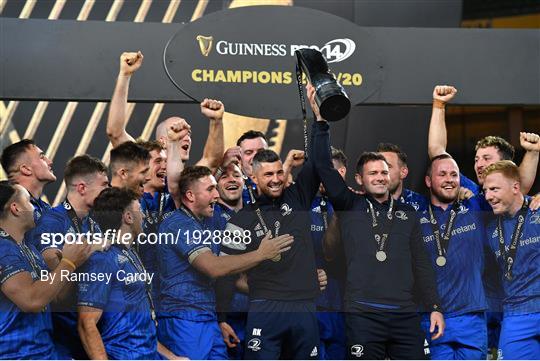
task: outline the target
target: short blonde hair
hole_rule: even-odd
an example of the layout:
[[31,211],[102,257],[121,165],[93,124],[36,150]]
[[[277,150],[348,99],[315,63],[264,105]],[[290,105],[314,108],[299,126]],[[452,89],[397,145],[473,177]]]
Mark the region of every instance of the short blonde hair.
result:
[[494,163],[490,165],[484,170],[483,175],[485,177],[492,174],[497,173],[502,173],[504,177],[512,179],[518,182],[520,182],[519,168],[515,163],[509,160],[503,160]]

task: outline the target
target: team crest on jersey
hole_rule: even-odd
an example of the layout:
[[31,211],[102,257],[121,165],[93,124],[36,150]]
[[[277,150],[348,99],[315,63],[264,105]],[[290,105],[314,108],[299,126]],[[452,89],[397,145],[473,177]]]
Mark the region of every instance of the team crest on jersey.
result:
[[534,214],[530,217],[530,224],[540,224],[540,214],[536,213]]
[[287,216],[291,214],[292,210],[292,209],[287,203],[283,203],[280,209],[281,211],[282,216]]
[[252,339],[248,341],[248,343],[247,348],[250,349],[255,352],[259,351],[261,348],[261,340],[257,338],[252,338]]
[[227,213],[222,213],[221,216],[227,221],[231,219],[231,216]]
[[466,214],[469,210],[470,209],[466,207],[462,204],[460,204],[458,212],[458,214]]
[[399,210],[395,212],[395,214],[396,218],[400,219],[404,221],[408,219],[408,218],[405,212],[401,210]]
[[351,355],[356,357],[360,357],[363,355],[364,347],[361,345],[357,345],[359,344],[351,346],[350,351],[351,351]]
[[126,256],[122,255],[118,255],[117,259],[120,264],[126,263],[128,260],[128,258]]

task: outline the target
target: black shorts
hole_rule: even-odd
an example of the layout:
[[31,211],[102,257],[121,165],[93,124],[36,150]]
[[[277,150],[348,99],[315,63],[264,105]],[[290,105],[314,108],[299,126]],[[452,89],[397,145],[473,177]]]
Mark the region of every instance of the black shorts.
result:
[[319,341],[318,322],[316,316],[316,307],[313,301],[288,301],[256,300],[251,302],[247,321],[245,339],[245,359],[319,359]]
[[365,359],[426,359],[425,350],[425,336],[422,331],[421,326],[421,317],[417,313],[403,312],[361,312],[357,313],[346,313],[345,319],[346,327],[347,348],[348,358],[356,360]]

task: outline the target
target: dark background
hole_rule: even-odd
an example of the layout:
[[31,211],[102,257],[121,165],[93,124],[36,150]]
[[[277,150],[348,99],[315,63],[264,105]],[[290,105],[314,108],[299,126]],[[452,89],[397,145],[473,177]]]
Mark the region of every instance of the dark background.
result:
[[[533,16],[540,14],[539,1],[523,0],[500,0],[478,1],[465,0],[413,1],[390,0],[380,1],[322,1],[296,0],[293,5],[307,7],[335,14],[363,26],[402,27],[441,27],[445,28],[472,27],[498,27],[498,23],[509,24],[504,27],[540,27]],[[351,162],[349,176],[351,182],[355,160],[361,151],[374,149],[378,142],[390,142],[398,144],[410,155],[410,173],[407,186],[418,191],[423,191],[423,174],[427,160],[427,131],[431,110],[429,106],[356,106],[347,119],[332,125],[332,144],[344,149]],[[497,135],[506,138],[518,149],[516,161],[521,162],[522,153],[519,149],[519,130],[540,132],[540,106],[518,106],[452,106],[447,110],[448,150],[457,159],[464,174],[475,180],[473,169],[474,145],[479,138],[488,135]],[[95,106],[93,102],[80,102],[55,158],[55,172],[60,180],[46,188],[46,193],[52,203],[62,178],[62,168],[66,161],[73,155]],[[207,133],[207,121],[200,115],[198,104],[174,104],[166,104],[159,121],[173,115],[181,115],[190,121],[194,132],[192,161],[199,160]],[[35,137],[35,141],[44,147],[49,144],[67,102],[51,102]],[[12,120],[13,126],[21,136],[29,123],[38,101],[23,101],[19,105]],[[136,136],[141,133],[152,108],[152,104],[137,104],[127,130]],[[289,120],[282,155],[292,148],[302,149],[301,120]],[[107,145],[105,131],[106,111],[87,152],[101,158]],[[133,21],[142,0],[130,0],[123,4],[116,21]],[[144,22],[161,22],[170,1],[154,1]],[[189,21],[198,1],[183,0],[173,22],[178,23]],[[97,0],[88,20],[104,21],[113,0]],[[38,1],[31,14],[30,18],[47,19],[55,1]],[[85,1],[73,0],[67,2],[59,19],[75,19]],[[26,1],[8,0],[2,12],[1,17],[18,17]],[[205,14],[228,8],[230,1],[211,0],[205,10]],[[2,146],[9,144],[7,131],[2,137]],[[538,176],[533,192],[540,191]],[[432,88],[426,88],[426,98],[431,96]],[[111,58],[117,58],[123,49],[118,49],[118,54],[111,54]],[[540,79],[531,78],[531,82],[540,84]],[[36,71],[39,71],[39,59],[36,59]],[[10,55],[2,52],[2,57]],[[6,107],[9,99],[4,100]]]

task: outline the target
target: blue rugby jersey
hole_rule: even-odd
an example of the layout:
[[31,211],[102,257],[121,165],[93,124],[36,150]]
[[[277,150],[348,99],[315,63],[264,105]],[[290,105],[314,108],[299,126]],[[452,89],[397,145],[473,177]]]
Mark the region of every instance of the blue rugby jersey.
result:
[[130,259],[137,260],[133,249],[127,249],[119,245],[113,245],[108,251],[94,253],[80,269],[80,273],[87,275],[111,274],[110,283],[103,280],[83,280],[78,283],[78,305],[96,308],[104,311],[97,325],[101,335],[108,357],[114,359],[158,359],[156,327],[151,315],[151,309],[146,290],[146,283],[141,279],[129,279],[127,275],[141,274],[141,270],[133,264]]
[[214,242],[211,234],[212,230],[205,227],[204,223],[194,219],[183,210],[179,209],[169,214],[159,226],[159,234],[172,234],[175,239],[174,244],[161,244],[158,250],[158,260],[161,289],[159,303],[160,314],[164,316],[171,314],[176,317],[192,321],[208,321],[216,319],[214,281],[209,277],[195,269],[191,264],[192,258],[204,249],[210,249],[215,255],[219,254],[220,242]]
[[[442,268],[435,263],[438,256],[437,247],[431,223],[429,210],[422,211],[420,219],[423,240],[435,271],[438,290],[446,317],[456,316],[471,312],[483,311],[487,309],[487,303],[484,291],[482,276],[484,268],[484,244],[481,236],[484,229],[484,217],[481,207],[481,202],[479,195],[470,199],[462,201],[457,211],[446,255],[446,263]],[[446,210],[432,205],[433,212],[440,230],[441,240],[446,231],[446,226],[452,208],[450,204]]]
[[[225,230],[227,223],[236,213],[235,211],[220,203],[216,203],[214,207],[214,212],[213,217],[205,220],[205,224],[206,228],[214,230]],[[247,312],[249,307],[249,298],[247,294],[237,291],[235,287],[230,304],[225,306],[228,312]],[[231,277],[236,280],[240,275],[231,275],[227,277]]]
[[[37,223],[31,234],[31,238],[29,240],[39,252],[43,252],[47,249],[52,248],[62,249],[64,244],[55,245],[51,242],[47,242],[47,238],[52,239],[52,237],[48,237],[44,235],[58,233],[56,234],[66,235],[67,233],[74,234],[78,233],[68,213],[68,206],[64,203],[62,203],[57,206],[46,211]],[[96,233],[100,233],[99,225],[88,215],[82,219],[80,225],[82,233],[91,232],[92,230]],[[56,240],[62,240],[59,236]]]
[[[526,215],[522,231],[520,236],[516,255],[512,269],[513,279],[510,281],[504,277],[505,267],[505,263],[499,249],[499,236],[497,231],[498,219],[491,220],[486,229],[486,237],[488,245],[495,256],[500,269],[501,281],[505,295],[503,302],[503,312],[507,315],[519,315],[531,313],[540,312],[540,212],[528,209]],[[502,221],[504,234],[505,248],[507,253],[511,243],[511,239],[518,220],[518,214],[512,217],[502,216]]]
[[220,203],[216,203],[214,207],[214,213],[212,217],[204,220],[204,224],[206,228],[214,230],[224,230],[228,221],[229,221],[236,212],[235,211]]
[[32,204],[34,207],[34,220],[37,224],[38,221],[44,213],[50,209],[51,209],[51,206],[46,202],[40,198],[34,198],[31,194],[31,198],[30,200]]
[[[53,337],[60,357],[87,358],[84,348],[78,336],[77,325],[76,300],[76,289],[74,288],[71,293],[65,301],[61,303],[52,303],[52,318],[55,331]],[[70,205],[64,202],[59,205],[50,209],[44,213],[38,222],[36,227],[32,233],[32,242],[38,251],[43,253],[46,249],[63,249],[63,244],[56,245],[51,243],[47,244],[44,240],[46,234],[51,235],[55,233],[61,235],[71,234],[76,235],[78,232],[68,212]],[[81,233],[91,232],[100,233],[99,226],[89,215],[80,220]]]
[[420,194],[410,190],[411,189],[404,188],[399,198],[398,199],[401,203],[410,205],[417,211],[421,212],[427,209],[429,204],[429,199],[426,197]]
[[[176,208],[173,198],[168,191],[163,192],[144,193],[140,200],[141,211],[144,213],[143,226],[143,230],[146,235],[153,233],[158,234],[159,225],[165,216],[165,215],[175,210]],[[157,257],[159,244],[153,244],[149,242],[143,242],[136,246],[142,261],[147,271],[155,275],[152,281],[152,294],[157,306],[157,302],[159,297],[160,283]]]
[[[333,310],[337,311],[342,310],[342,294],[344,290],[344,284],[330,274],[329,268],[336,267],[325,260],[323,249],[323,238],[325,231],[325,227],[323,216],[324,206],[321,206],[322,196],[317,196],[313,201],[311,205],[311,236],[313,241],[317,268],[321,268],[325,270],[327,274],[328,282],[326,289],[317,297],[316,302],[317,306],[329,310]],[[334,214],[334,210],[330,202],[326,199],[327,224],[329,224]]]
[[257,195],[257,188],[256,184],[252,181],[252,179],[248,177],[245,181],[243,188],[242,196],[243,202],[244,205],[251,204],[251,197],[249,193],[248,187],[251,187],[252,191],[255,196]]
[[482,190],[482,188],[475,182],[461,173],[460,174],[460,186],[468,189],[474,193],[474,195],[478,195]]
[[[7,359],[55,359],[56,355],[52,339],[53,328],[49,305],[41,312],[25,313],[0,291],[0,357]],[[32,279],[36,281],[40,279],[40,275],[33,271],[31,264],[23,254],[20,247],[13,239],[2,232],[0,236],[0,286],[20,272],[28,272],[32,275]],[[39,269],[48,270],[44,260],[30,243],[28,247],[34,255]]]

